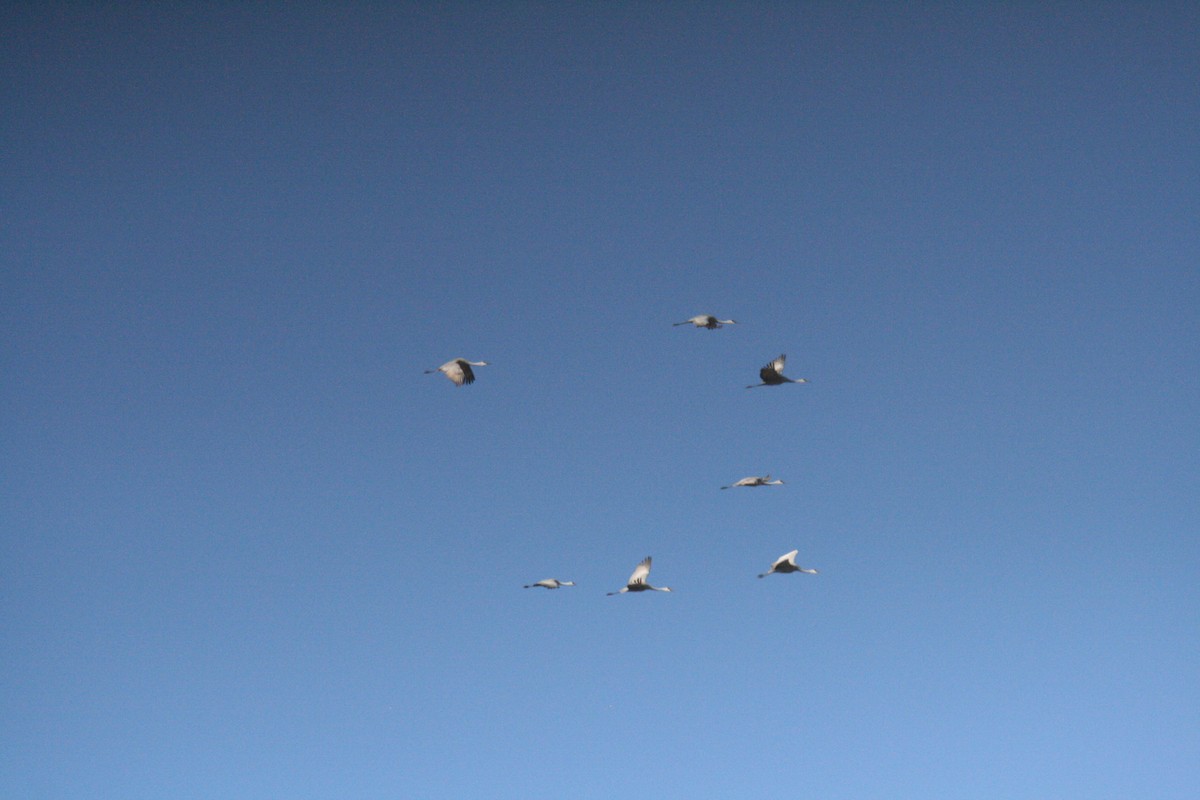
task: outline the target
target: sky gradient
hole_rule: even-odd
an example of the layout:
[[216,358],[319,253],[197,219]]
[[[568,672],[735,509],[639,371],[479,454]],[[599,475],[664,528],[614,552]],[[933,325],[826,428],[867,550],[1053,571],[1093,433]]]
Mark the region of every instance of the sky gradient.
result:
[[[16,798],[420,798],[809,796],[827,798],[1193,798],[1200,778],[1200,10],[1193,4],[817,4],[344,4],[5,5],[1,23],[0,336],[0,795]],[[490,362],[467,388],[423,372],[458,356]],[[675,591],[610,597],[645,555],[655,557],[651,581]],[[805,384],[744,390],[780,352]],[[754,577],[790,549],[821,574]],[[671,324],[707,312],[739,322],[714,332]],[[785,486],[718,490],[742,477],[768,472]],[[579,584],[551,592],[520,587],[548,576]]]

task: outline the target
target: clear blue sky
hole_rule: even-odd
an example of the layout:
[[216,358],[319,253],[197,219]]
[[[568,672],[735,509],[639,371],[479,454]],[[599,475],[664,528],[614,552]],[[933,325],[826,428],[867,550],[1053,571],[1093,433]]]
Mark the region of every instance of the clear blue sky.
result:
[[[7,5],[1,14],[0,472],[0,796],[48,799],[610,797],[1030,798],[1195,798],[1200,770],[1200,6],[1184,3],[940,4],[749,3]],[[671,593],[608,597],[646,554]],[[808,385],[746,390],[762,364],[782,352]],[[468,388],[422,372],[456,356],[492,362]],[[821,574],[754,577],[791,548]],[[703,312],[740,321],[718,332],[670,325]],[[721,484],[770,471],[783,487],[718,491]],[[520,587],[545,576],[579,583],[554,593]]]

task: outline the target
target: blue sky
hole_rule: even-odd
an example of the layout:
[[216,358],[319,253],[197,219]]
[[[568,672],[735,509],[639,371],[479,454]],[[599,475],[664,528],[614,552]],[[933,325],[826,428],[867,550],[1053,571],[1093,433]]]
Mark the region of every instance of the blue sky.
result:
[[[827,798],[1192,798],[1200,779],[1200,379],[1200,13],[1190,4],[738,4],[10,5],[3,11],[0,344],[3,475],[0,511],[0,795],[25,798],[517,798],[539,791],[594,799],[636,792],[663,798],[808,795]],[[608,597],[646,554],[671,593]],[[423,371],[458,356],[491,362],[463,389]],[[807,385],[743,390],[779,352]],[[754,576],[791,548],[820,575]],[[671,325],[701,312],[739,320],[718,332]],[[785,486],[718,491],[739,477],[770,472]],[[579,583],[553,593],[520,588],[545,576]]]

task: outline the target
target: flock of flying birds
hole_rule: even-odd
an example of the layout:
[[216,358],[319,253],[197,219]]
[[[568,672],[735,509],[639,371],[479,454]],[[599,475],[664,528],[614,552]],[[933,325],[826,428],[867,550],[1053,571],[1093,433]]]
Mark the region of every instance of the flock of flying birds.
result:
[[[425,374],[442,373],[457,386],[473,384],[476,379],[473,368],[490,365],[485,361],[472,361],[462,358],[455,358],[434,369],[426,370]],[[653,559],[648,555],[636,567],[624,587],[614,592],[608,592],[608,596],[634,592],[654,591],[671,592],[671,587],[654,587],[648,581]],[[807,383],[805,378],[791,379],[783,375],[787,355],[782,354],[758,370],[761,383],[747,385],[747,389],[763,386],[777,386],[789,383]],[[758,575],[760,579],[772,574],[786,574],[796,572],[816,575],[818,570],[800,566],[795,562],[799,550],[793,550],[776,559],[767,571]],[[691,325],[709,330],[718,329],[725,325],[738,324],[733,319],[721,320],[712,315],[698,315],[681,322],[673,323],[674,326]],[[770,474],[763,476],[748,476],[720,489],[783,485],[783,481],[778,479],[772,480]],[[564,581],[554,578],[548,578],[523,586],[527,589],[540,587],[551,590],[575,585],[574,581]]]

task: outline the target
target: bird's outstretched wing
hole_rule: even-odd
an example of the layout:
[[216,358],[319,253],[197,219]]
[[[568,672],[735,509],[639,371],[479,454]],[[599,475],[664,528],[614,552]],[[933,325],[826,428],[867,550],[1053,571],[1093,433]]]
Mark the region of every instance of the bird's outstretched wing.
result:
[[460,377],[455,381],[457,385],[472,384],[475,380],[475,376],[470,364],[466,363],[463,359],[453,362]]
[[652,561],[652,557],[648,556],[638,564],[628,581],[629,585],[641,584],[645,583],[650,572]]

